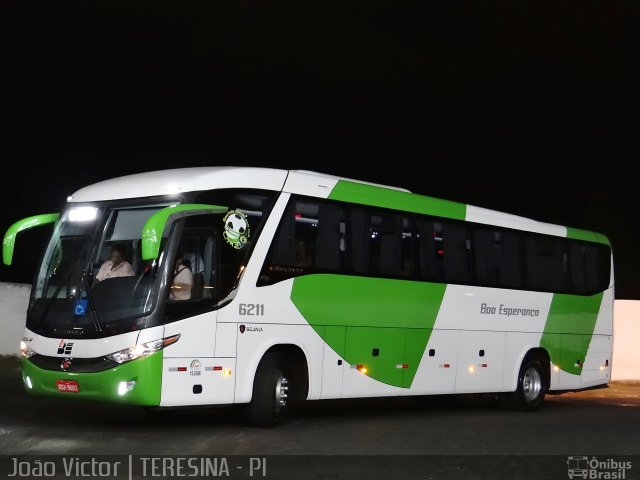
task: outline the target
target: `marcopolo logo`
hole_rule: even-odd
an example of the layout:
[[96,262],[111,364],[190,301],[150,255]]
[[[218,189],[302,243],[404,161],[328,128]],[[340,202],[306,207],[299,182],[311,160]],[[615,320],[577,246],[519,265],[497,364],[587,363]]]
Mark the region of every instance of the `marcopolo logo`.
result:
[[57,354],[62,355],[69,355],[71,354],[74,343],[72,342],[65,342],[64,339],[61,339],[59,345],[58,344]]
[[569,479],[579,478],[583,479],[608,480],[623,480],[627,479],[626,472],[632,468],[632,461],[623,461],[610,458],[600,459],[596,457],[580,456],[569,456],[567,460],[568,475]]

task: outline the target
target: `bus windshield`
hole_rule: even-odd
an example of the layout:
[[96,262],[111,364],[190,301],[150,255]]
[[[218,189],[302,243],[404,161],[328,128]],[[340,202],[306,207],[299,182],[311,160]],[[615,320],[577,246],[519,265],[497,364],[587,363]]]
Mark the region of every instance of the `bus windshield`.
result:
[[[27,315],[27,329],[44,336],[62,338],[99,338],[142,329],[216,308],[229,299],[262,225],[272,204],[273,194],[259,191],[230,189],[191,194],[182,201],[194,200],[233,206],[228,212],[196,215],[178,220],[163,230],[158,257],[147,261],[142,259],[142,230],[145,223],[154,213],[176,203],[119,201],[70,206],[63,213],[55,228],[33,285]],[[151,315],[161,305],[162,312]]]
[[158,261],[142,262],[140,252],[140,232],[147,218],[165,205],[132,208],[115,208],[88,206],[70,207],[62,216],[55,229],[33,287],[28,312],[27,327],[34,331],[48,336],[65,337],[100,337],[138,329],[144,327],[144,317],[154,308],[157,276],[152,271]]

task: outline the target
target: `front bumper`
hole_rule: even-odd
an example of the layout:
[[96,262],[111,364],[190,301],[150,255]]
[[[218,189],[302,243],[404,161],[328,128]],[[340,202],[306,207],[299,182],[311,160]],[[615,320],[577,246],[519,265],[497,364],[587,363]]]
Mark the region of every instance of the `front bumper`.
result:
[[[22,363],[22,378],[25,389],[30,395],[62,398],[111,402],[131,405],[156,406],[160,405],[162,380],[163,351],[158,351],[146,357],[137,359],[100,372],[84,373],[77,373],[47,370],[34,365],[29,359],[23,358]],[[79,392],[62,392],[58,390],[57,385],[58,380],[77,381],[79,386]],[[131,390],[121,394],[119,387],[122,382],[136,382]]]

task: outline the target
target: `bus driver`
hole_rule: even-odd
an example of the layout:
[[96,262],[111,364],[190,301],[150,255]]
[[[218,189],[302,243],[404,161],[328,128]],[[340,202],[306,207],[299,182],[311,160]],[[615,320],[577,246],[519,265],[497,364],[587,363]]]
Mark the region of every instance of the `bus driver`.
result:
[[133,276],[136,275],[131,264],[125,260],[126,250],[125,246],[121,244],[114,244],[111,248],[111,255],[110,259],[105,261],[100,268],[100,269],[96,276],[96,283],[109,278]]

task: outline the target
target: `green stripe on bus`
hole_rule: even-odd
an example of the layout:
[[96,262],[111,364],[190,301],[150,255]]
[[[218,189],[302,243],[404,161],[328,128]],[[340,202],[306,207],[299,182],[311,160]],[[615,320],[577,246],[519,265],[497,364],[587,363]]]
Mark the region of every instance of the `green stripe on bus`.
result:
[[582,240],[604,244],[610,246],[610,242],[608,238],[604,235],[600,233],[575,228],[571,227],[567,227],[567,238],[572,239]]
[[[28,359],[22,359],[22,374],[24,385],[28,376],[31,383],[31,388],[26,388],[28,393],[36,396],[57,397],[67,400],[79,399],[112,402],[131,405],[159,406],[161,398],[163,352],[159,351],[143,358],[131,361],[100,372],[86,373],[81,373],[47,370],[38,367]],[[58,390],[56,385],[59,380],[76,381],[79,387],[79,392],[62,392]],[[118,392],[120,382],[136,381],[132,390],[121,395]]]
[[368,376],[386,384],[407,388],[411,386],[434,325],[447,285],[441,284],[400,280],[327,274],[316,274],[295,278],[290,299],[306,320],[331,348],[352,366],[365,365]]
[[154,213],[146,220],[141,233],[141,249],[142,259],[146,261],[157,259],[165,228],[170,219],[176,219],[191,215],[211,213],[225,213],[229,207],[204,204],[177,204],[159,210]]
[[581,375],[582,369],[593,333],[603,297],[603,292],[592,296],[581,296],[561,294],[554,294],[540,344],[549,353],[551,362],[565,372],[577,375]]
[[329,195],[329,199],[380,207],[422,214],[438,216],[460,220],[464,220],[466,216],[466,205],[464,204],[382,187],[344,180],[339,180]]

